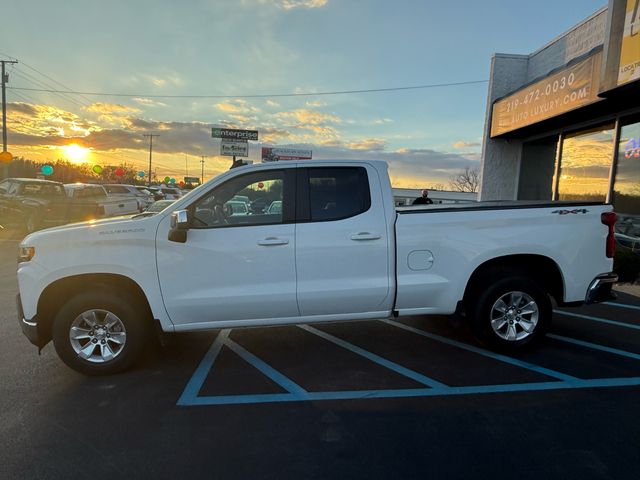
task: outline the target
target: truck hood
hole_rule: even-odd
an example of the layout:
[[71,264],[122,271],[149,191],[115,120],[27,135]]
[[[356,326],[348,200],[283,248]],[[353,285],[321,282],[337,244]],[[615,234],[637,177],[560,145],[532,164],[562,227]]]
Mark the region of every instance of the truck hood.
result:
[[155,219],[158,215],[134,218],[136,215],[127,215],[123,216],[75,223],[54,227],[39,231],[29,235],[23,240],[22,244],[29,244],[50,238],[71,235],[75,238],[81,235],[91,233],[103,236],[118,234],[122,235],[138,233],[156,229],[150,225],[155,224],[159,219]]

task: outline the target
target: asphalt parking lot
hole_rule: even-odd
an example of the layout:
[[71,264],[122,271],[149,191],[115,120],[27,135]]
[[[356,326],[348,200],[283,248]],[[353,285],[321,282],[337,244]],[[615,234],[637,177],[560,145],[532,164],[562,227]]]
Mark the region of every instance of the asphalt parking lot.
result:
[[640,297],[622,292],[615,302],[555,312],[553,329],[540,347],[514,356],[500,356],[485,349],[474,340],[465,324],[443,317],[416,317],[394,320],[230,330],[177,335],[168,347],[152,347],[132,371],[112,377],[86,378],[65,367],[49,344],[40,355],[21,334],[14,309],[16,240],[0,240],[0,478],[110,478],[127,475],[136,478],[571,478],[636,478],[640,463]]

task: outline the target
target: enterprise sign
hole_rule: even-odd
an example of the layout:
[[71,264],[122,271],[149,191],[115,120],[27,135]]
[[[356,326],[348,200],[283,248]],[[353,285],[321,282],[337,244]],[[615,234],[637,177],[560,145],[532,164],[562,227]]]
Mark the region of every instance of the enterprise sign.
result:
[[600,100],[598,96],[602,52],[598,52],[582,61],[553,74],[494,103],[492,111],[491,137],[495,137],[503,134],[556,116]]
[[228,128],[212,128],[212,137],[216,138],[234,140],[258,140],[258,131],[254,130],[226,129]]

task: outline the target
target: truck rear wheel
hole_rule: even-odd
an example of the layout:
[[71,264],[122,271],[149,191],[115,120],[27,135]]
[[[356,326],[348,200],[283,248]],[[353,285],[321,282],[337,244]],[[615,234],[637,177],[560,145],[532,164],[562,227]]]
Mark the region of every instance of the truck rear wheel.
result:
[[552,309],[549,297],[544,290],[529,278],[520,276],[511,276],[495,281],[483,292],[479,293],[472,307],[472,327],[477,337],[485,343],[494,348],[502,350],[515,350],[534,343],[544,336],[551,321]]
[[112,290],[96,291],[83,292],[70,299],[60,310],[54,319],[53,330],[53,342],[58,355],[70,368],[87,375],[105,375],[120,372],[129,368],[142,352],[147,336],[148,315],[145,308],[128,295]]

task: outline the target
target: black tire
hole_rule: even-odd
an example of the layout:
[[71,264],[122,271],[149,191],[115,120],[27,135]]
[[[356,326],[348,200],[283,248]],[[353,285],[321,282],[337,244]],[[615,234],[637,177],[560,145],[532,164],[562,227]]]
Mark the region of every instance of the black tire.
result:
[[[142,352],[147,342],[149,329],[151,323],[148,308],[132,296],[121,291],[106,288],[87,291],[72,297],[59,311],[55,317],[53,325],[53,341],[57,354],[69,367],[81,373],[92,376],[113,374],[126,370],[135,362]],[[85,332],[87,328],[91,328],[91,338],[74,339],[70,337],[72,326],[78,331]],[[76,350],[81,349],[86,356],[90,351],[95,352],[89,359],[84,358]],[[108,329],[107,325],[114,317],[121,322]],[[84,317],[89,317],[97,326],[91,327],[85,322]],[[105,356],[114,355],[112,359],[105,359],[101,352],[107,352]],[[89,343],[94,340],[95,346],[93,351]],[[96,312],[94,316],[85,312]],[[108,317],[104,312],[108,312],[112,315]]]
[[546,292],[534,281],[524,276],[509,276],[482,283],[489,286],[483,291],[478,291],[472,298],[468,309],[471,313],[471,322],[473,330],[478,339],[493,349],[504,351],[515,351],[534,344],[544,337],[551,322],[552,308],[550,299]]

